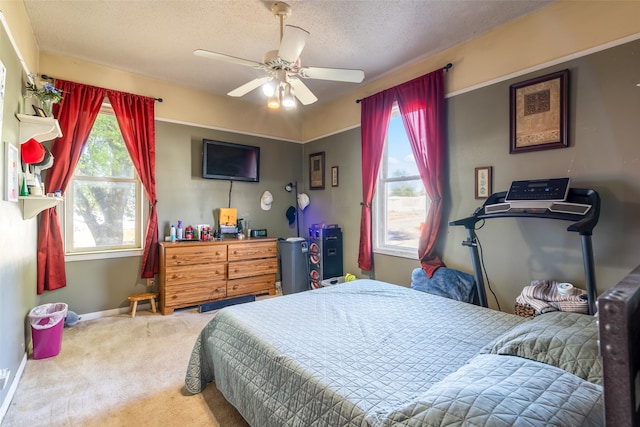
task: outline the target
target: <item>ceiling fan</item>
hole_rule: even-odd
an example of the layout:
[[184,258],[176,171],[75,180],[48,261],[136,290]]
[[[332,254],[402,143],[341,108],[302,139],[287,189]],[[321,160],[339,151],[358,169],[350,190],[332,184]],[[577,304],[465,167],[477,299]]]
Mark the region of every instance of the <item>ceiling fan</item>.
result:
[[309,33],[300,27],[289,25],[284,26],[284,20],[291,15],[291,7],[283,2],[275,2],[271,7],[271,12],[280,20],[280,43],[279,50],[273,50],[266,53],[262,62],[250,60],[215,52],[199,49],[193,51],[196,56],[247,66],[266,71],[267,75],[250,81],[231,91],[227,95],[235,97],[240,97],[262,86],[265,95],[269,97],[268,106],[272,108],[277,108],[281,105],[286,108],[296,107],[294,96],[304,105],[308,105],[318,101],[316,97],[301,79],[313,79],[359,83],[363,81],[365,73],[361,70],[313,67],[302,67],[299,56],[305,46]]

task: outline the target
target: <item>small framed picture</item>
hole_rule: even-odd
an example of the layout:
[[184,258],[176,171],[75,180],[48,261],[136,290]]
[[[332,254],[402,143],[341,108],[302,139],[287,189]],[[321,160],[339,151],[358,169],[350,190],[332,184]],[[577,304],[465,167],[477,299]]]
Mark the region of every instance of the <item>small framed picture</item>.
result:
[[331,183],[332,187],[338,187],[339,183],[339,173],[338,166],[333,166],[331,169]]
[[20,161],[17,147],[6,141],[5,142],[5,158],[6,160],[4,182],[4,200],[14,202],[18,201],[19,184],[18,173],[20,166]]
[[325,170],[324,166],[325,160],[325,152],[320,152],[309,155],[309,179],[310,183],[309,188],[312,190],[320,189],[324,189],[325,185]]
[[475,199],[485,199],[489,197],[492,193],[492,166],[486,166],[482,167],[475,167]]
[[41,108],[37,106],[33,105],[32,106],[33,110],[35,111],[35,115],[39,117],[47,117],[46,112]]

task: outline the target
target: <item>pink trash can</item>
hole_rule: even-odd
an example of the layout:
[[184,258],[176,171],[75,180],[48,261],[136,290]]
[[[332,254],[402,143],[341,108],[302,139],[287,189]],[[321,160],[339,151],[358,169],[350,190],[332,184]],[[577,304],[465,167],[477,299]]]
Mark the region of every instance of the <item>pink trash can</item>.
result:
[[60,353],[61,348],[64,324],[64,320],[68,309],[67,304],[63,303],[56,303],[52,304],[47,304],[36,307],[29,312],[29,319],[31,324],[33,351],[33,355],[34,359],[42,359],[55,356]]

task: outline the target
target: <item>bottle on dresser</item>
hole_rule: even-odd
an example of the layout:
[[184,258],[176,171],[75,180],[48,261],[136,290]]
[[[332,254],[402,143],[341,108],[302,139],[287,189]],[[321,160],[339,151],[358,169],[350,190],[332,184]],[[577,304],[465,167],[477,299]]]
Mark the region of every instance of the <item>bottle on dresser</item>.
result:
[[176,236],[177,240],[182,240],[183,238],[183,228],[182,221],[178,219],[178,223]]

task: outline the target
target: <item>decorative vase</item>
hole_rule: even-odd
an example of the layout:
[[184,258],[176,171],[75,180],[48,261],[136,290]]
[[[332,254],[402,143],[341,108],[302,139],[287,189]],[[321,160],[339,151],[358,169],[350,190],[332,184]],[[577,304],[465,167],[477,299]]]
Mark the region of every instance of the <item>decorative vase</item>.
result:
[[42,108],[45,112],[48,118],[49,117],[53,117],[52,110],[53,101],[49,99],[46,99],[41,101]]

